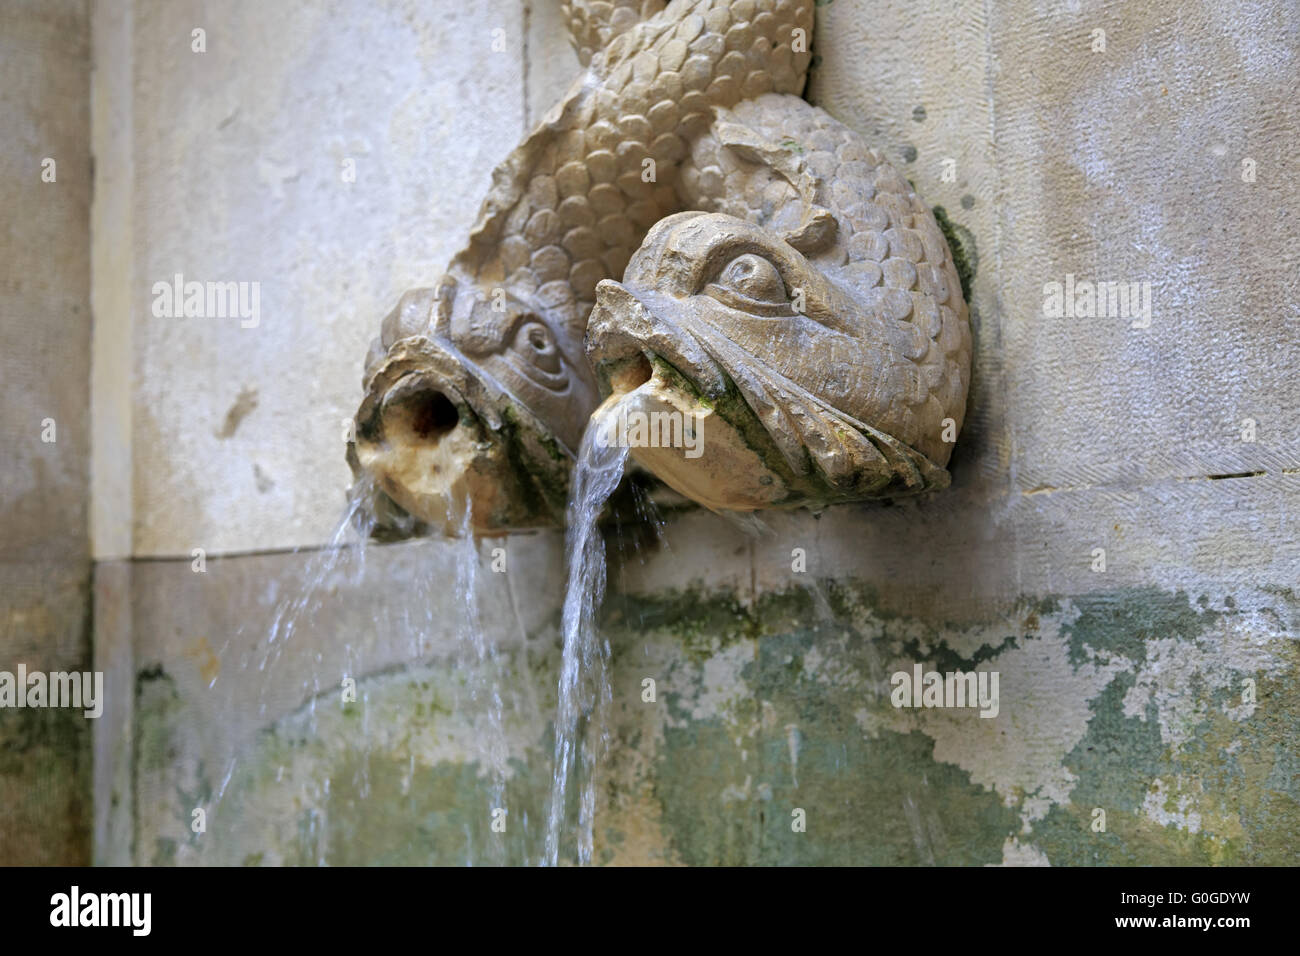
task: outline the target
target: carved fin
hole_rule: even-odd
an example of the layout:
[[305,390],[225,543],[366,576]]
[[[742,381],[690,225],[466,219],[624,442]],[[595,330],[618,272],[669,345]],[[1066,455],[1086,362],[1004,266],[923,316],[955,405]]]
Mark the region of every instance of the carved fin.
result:
[[760,135],[752,127],[720,119],[715,125],[715,133],[721,145],[730,149],[739,157],[749,162],[770,168],[789,182],[798,192],[805,205],[799,226],[782,236],[789,244],[807,256],[828,249],[835,241],[838,231],[838,222],[831,212],[817,202],[818,182],[804,167],[803,159],[795,152]]

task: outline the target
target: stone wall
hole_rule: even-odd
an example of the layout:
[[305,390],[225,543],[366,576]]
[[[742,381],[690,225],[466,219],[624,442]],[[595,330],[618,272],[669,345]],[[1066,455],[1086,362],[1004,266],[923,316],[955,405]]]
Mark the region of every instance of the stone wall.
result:
[[[92,175],[89,142],[89,23],[85,2],[22,2],[0,4],[0,207],[3,211],[0,264],[0,434],[6,450],[0,469],[0,672],[82,670],[89,666],[89,585],[91,572],[87,534],[90,459],[89,400],[91,315],[90,311],[89,214]],[[91,809],[90,730],[80,711],[5,709],[0,717],[0,863],[74,864],[88,862]]]
[[[767,516],[755,534],[702,511],[669,516],[662,528],[612,525],[606,628],[612,655],[611,740],[601,774],[595,858],[610,863],[1300,863],[1296,576],[1300,555],[1290,518],[1300,501],[1297,275],[1294,81],[1300,22],[1284,2],[1232,14],[1209,2],[949,4],[930,12],[887,0],[832,0],[820,6],[810,96],[884,148],[950,223],[971,273],[977,359],[967,422],[953,458],[953,488],[926,500]],[[328,551],[343,505],[342,422],[356,406],[364,347],[401,291],[432,280],[462,240],[492,169],[578,72],[554,6],[544,3],[253,3],[132,3],[95,8],[94,455],[95,655],[109,682],[109,709],[95,727],[96,860],[115,863],[536,862],[542,853],[553,741],[563,557],[558,533],[481,541],[471,583],[466,545],[436,540]],[[889,676],[912,665],[999,673],[1000,713],[893,708]],[[261,283],[260,321],[155,317],[151,285],[174,276]],[[1150,283],[1151,318],[1045,316],[1044,285],[1068,280]],[[472,640],[463,595],[473,582],[487,648]],[[301,597],[294,628],[276,622],[277,607]],[[490,829],[496,802],[508,810],[505,834]],[[357,680],[357,701],[341,703],[342,679]]]

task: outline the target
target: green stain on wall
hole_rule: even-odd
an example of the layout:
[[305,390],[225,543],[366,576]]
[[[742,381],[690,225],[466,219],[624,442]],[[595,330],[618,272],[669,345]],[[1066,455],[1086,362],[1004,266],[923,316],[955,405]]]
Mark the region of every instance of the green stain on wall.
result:
[[637,634],[649,632],[669,632],[688,660],[700,664],[710,659],[717,653],[741,640],[755,637],[757,628],[755,617],[747,611],[737,599],[729,595],[709,595],[693,590],[648,598],[634,598],[612,594],[607,597],[603,615],[603,627],[634,640]]
[[[341,704],[332,693],[265,729],[237,766],[227,794],[209,816],[212,845],[202,848],[204,862],[241,864],[457,866],[537,864],[543,857],[551,779],[552,732],[543,721],[534,739],[510,756],[503,794],[496,792],[488,767],[471,750],[491,729],[472,719],[466,727],[468,669],[441,668],[375,676],[358,682],[358,701]],[[572,823],[560,848],[562,860],[577,856]],[[577,788],[569,789],[569,821],[577,817]],[[504,831],[493,830],[496,810],[505,810]],[[544,654],[535,672],[555,674]],[[446,749],[459,750],[456,758],[439,756]],[[554,709],[553,698],[544,700],[549,714]],[[459,747],[445,746],[455,736]]]
[[970,304],[973,284],[978,268],[979,261],[974,234],[966,227],[952,222],[943,206],[933,206],[932,211],[936,221],[949,245],[965,301]]
[[[545,800],[549,790],[549,773],[530,773],[528,767],[548,767],[546,755],[535,752],[526,763],[517,762],[500,808],[491,806],[489,781],[478,762],[445,762],[410,773],[409,765],[387,754],[366,754],[358,750],[331,766],[331,793],[322,818],[330,865],[440,865],[536,863],[541,857],[545,836]],[[297,863],[314,863],[316,842],[307,840],[298,849]],[[493,813],[497,809],[505,809],[504,832],[492,831]]]
[[1185,592],[1172,593],[1150,588],[1098,593],[1074,598],[1072,603],[1080,612],[1078,619],[1064,626],[1062,630],[1070,636],[1071,662],[1077,664],[1088,658],[1087,648],[1121,654],[1132,660],[1140,661],[1146,656],[1146,642],[1152,638],[1175,637],[1181,640],[1194,640],[1221,617],[1220,612],[1193,605]]
[[[1028,598],[986,611],[980,621],[921,620],[884,612],[868,588],[822,582],[745,603],[732,594],[687,591],[644,597],[610,595],[603,624],[612,652],[611,749],[599,772],[596,862],[643,860],[697,864],[983,864],[1000,862],[1011,840],[1057,864],[1296,863],[1300,835],[1299,652],[1293,639],[1269,638],[1267,668],[1239,672],[1221,642],[1256,625],[1236,603],[1217,608],[1189,594],[1139,590]],[[490,778],[474,749],[486,728],[466,711],[472,669],[433,667],[363,679],[357,704],[319,707],[272,725],[243,757],[228,794],[209,817],[210,844],[198,848],[179,825],[145,841],[157,862],[176,861],[181,851],[229,863],[446,864],[537,863],[542,856],[550,785],[559,643],[551,633],[501,664],[509,677],[510,771],[505,790],[506,833],[493,833]],[[940,669],[1006,668],[1005,701],[1033,686],[1042,708],[1085,686],[1089,697],[1065,743],[1035,723],[949,712],[938,723],[891,707],[888,674],[905,660]],[[159,672],[138,683],[138,760],[155,776],[181,757],[174,725],[185,711],[173,684]],[[1172,641],[1200,668],[1185,683],[1160,684],[1156,643]],[[173,782],[172,805],[204,799],[202,766]],[[575,858],[577,781],[570,788],[562,860]],[[1257,682],[1258,700],[1250,713],[1237,707],[1240,682]],[[640,699],[645,676],[657,681],[657,701]],[[1107,832],[1091,830],[1093,808],[1106,810]],[[1278,595],[1278,621],[1296,610]],[[807,824],[802,833],[792,828],[798,810]]]
[[62,708],[0,708],[0,807],[0,865],[49,865],[82,866],[90,864],[91,798],[91,721],[85,718],[82,710]]
[[[1199,725],[1196,738],[1176,751],[1164,746],[1152,707],[1144,720],[1122,716],[1117,705],[1132,680],[1119,681],[1098,698],[1087,738],[1067,757],[1066,765],[1081,778],[1068,805],[1054,807],[1046,819],[1034,826],[1034,840],[1057,865],[1300,865],[1300,769],[1294,743],[1300,720],[1294,665],[1286,679],[1260,681],[1259,706],[1253,715],[1239,722],[1217,713]],[[1191,806],[1198,819],[1195,829],[1158,824],[1141,811],[1151,781],[1158,779],[1198,795]],[[1106,810],[1106,832],[1091,830],[1093,809]],[[1180,809],[1172,792],[1160,802],[1170,812]]]
[[[732,709],[733,720],[690,720],[666,729],[653,769],[653,788],[676,858],[691,865],[811,864],[981,864],[1001,861],[1004,837],[1018,819],[996,794],[972,783],[964,770],[933,760],[934,742],[920,734],[884,731],[871,738],[863,733],[856,716],[865,707],[880,704],[859,688],[833,689],[809,673],[804,660],[835,621],[800,625],[817,619],[812,594],[798,590],[765,597],[746,614],[746,626],[731,625],[731,640],[741,633],[753,643],[753,659],[741,670],[745,688]],[[679,606],[690,625],[681,635],[689,664],[673,681],[698,695],[708,661],[697,653],[704,642],[697,626],[707,618],[707,601],[683,595]],[[865,642],[838,664],[867,673],[874,670],[873,649]],[[669,696],[669,708],[678,718],[688,713],[693,701]],[[662,600],[641,620],[662,622]],[[802,811],[805,829],[796,833],[796,811]],[[727,605],[728,622],[737,606]],[[636,634],[620,638],[635,644]]]
[[[920,732],[864,731],[858,715],[888,708],[879,691],[881,661],[901,655],[941,670],[997,666],[998,656],[1036,641],[1037,634],[1005,634],[973,652],[953,649],[961,624],[925,625],[870,610],[870,594],[827,584],[829,615],[819,615],[807,589],[762,597],[751,609],[698,594],[660,595],[646,602],[623,599],[616,619],[619,626],[663,631],[650,637],[631,628],[614,642],[632,649],[658,637],[678,640],[685,663],[673,679],[682,693],[668,696],[671,720],[653,766],[653,788],[674,854],[685,863],[997,863],[1009,838],[1037,848],[1056,864],[1296,863],[1300,824],[1300,763],[1293,743],[1300,728],[1294,683],[1296,644],[1289,641],[1285,680],[1259,679],[1259,707],[1243,721],[1226,716],[1239,676],[1219,660],[1186,693],[1205,697],[1207,718],[1177,747],[1165,744],[1155,701],[1139,716],[1125,715],[1125,700],[1148,656],[1148,641],[1172,638],[1189,647],[1238,610],[1231,601],[1220,611],[1185,594],[1143,589],[1022,600],[1006,616],[1034,623],[1051,618],[1067,643],[1071,666],[1128,660],[1091,701],[1086,733],[1061,762],[1075,779],[1069,800],[1024,826],[1019,804],[970,779],[968,772],[934,758],[934,741]],[[749,640],[753,656],[722,718],[690,719],[714,653]],[[804,658],[818,648],[835,654],[834,668],[872,677],[845,687],[810,672]],[[1166,787],[1155,798],[1181,822],[1157,822],[1148,811],[1155,781]],[[790,814],[796,806],[807,812],[807,832],[793,833]],[[1107,832],[1092,832],[1092,810],[1106,809]],[[855,629],[865,608],[872,627]],[[847,628],[854,639],[827,643]]]
[[[875,739],[864,739],[856,727],[840,736],[831,736],[839,720],[851,720],[850,714],[834,714],[832,708],[800,726],[799,764],[791,762],[786,733],[780,728],[739,745],[728,729],[708,721],[667,732],[655,768],[654,792],[662,807],[665,830],[679,861],[693,865],[854,865],[978,864],[1000,862],[1004,835],[1013,826],[1017,816],[992,793],[972,784],[963,770],[933,760],[933,742],[919,734],[882,733]],[[796,833],[796,813],[802,809],[805,830]],[[751,788],[721,784],[751,781]]]
[[140,670],[136,675],[135,704],[137,719],[135,730],[135,756],[137,773],[142,770],[163,772],[175,765],[181,755],[175,736],[176,723],[184,710],[184,701],[174,681],[160,666]]

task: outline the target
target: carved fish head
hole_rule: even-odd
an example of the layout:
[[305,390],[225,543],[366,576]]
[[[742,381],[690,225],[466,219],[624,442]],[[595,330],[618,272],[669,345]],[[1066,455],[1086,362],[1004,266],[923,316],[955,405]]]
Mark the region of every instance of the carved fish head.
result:
[[[584,357],[570,354],[557,330],[559,319],[522,296],[497,288],[482,290],[475,283],[449,275],[437,288],[408,291],[383,323],[381,336],[372,346],[364,383],[366,395],[355,417],[356,440],[348,455],[356,472],[368,473],[381,493],[418,522],[454,533],[458,519],[470,507],[470,524],[479,534],[562,523],[573,455],[597,392]],[[392,511],[387,502],[378,501],[377,510]]]
[[[924,364],[931,338],[890,310],[889,290],[858,287],[835,256],[816,262],[790,242],[809,247],[799,236],[788,239],[755,224],[723,214],[683,213],[657,223],[629,264],[623,282],[601,281],[588,327],[587,351],[605,388],[623,419],[637,411],[653,423],[655,413],[688,417],[697,436],[690,447],[648,446],[629,441],[632,457],[680,493],[714,509],[748,510],[902,495],[946,485],[950,444],[940,436],[947,408],[933,397]],[[967,383],[957,382],[963,404]]]

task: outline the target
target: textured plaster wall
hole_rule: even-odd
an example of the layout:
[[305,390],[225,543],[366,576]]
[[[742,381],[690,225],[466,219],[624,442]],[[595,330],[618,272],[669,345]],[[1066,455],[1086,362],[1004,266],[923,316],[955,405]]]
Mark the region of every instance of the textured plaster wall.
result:
[[[130,339],[130,477],[99,502],[100,557],[122,557],[107,541],[129,541],[131,555],[188,556],[193,548],[229,553],[319,544],[329,537],[350,477],[339,451],[344,423],[357,405],[361,359],[380,320],[403,290],[434,281],[466,233],[495,165],[524,131],[522,7],[479,2],[435,5],[395,0],[382,3],[128,3],[103,11],[102,138],[121,136],[118,117],[133,117],[126,140],[102,172],[122,183],[128,200],[102,241],[130,257],[125,267],[101,274],[96,287],[113,299],[102,320]],[[258,283],[259,319],[154,316],[154,282],[171,282],[178,272],[187,280]],[[493,29],[507,29],[503,50],[493,52]],[[194,30],[202,30],[205,52],[195,52]]]
[[[89,461],[88,409],[90,326],[89,212],[91,185],[89,138],[89,26],[86,5],[79,2],[10,2],[0,5],[0,303],[0,437],[6,450],[0,465],[0,670],[14,672],[21,663],[33,672],[85,668],[90,662],[88,624],[90,565],[86,531]],[[0,719],[0,863],[81,863],[89,859],[90,791],[90,731],[80,712],[4,709]],[[41,178],[46,158],[54,161],[51,182]]]
[[[820,6],[810,96],[885,148],[953,225],[973,274],[976,367],[967,426],[953,458],[954,488],[925,501],[768,517],[756,536],[702,512],[672,517],[660,539],[625,527],[611,534],[612,581],[606,621],[613,657],[613,734],[596,831],[603,862],[1197,863],[1296,862],[1300,835],[1294,515],[1300,502],[1295,211],[1296,11],[1281,2],[1232,13],[1203,2],[917,5],[876,0],[835,0]],[[464,546],[431,540],[336,554],[282,551],[327,540],[343,500],[340,422],[357,401],[360,358],[379,318],[404,288],[431,281],[464,235],[492,168],[576,73],[554,10],[545,4],[184,4],[138,3],[95,18],[97,178],[130,185],[95,237],[95,263],[125,245],[128,268],[95,273],[96,319],[121,332],[96,341],[96,372],[122,368],[121,335],[128,335],[129,480],[96,487],[96,540],[127,542],[96,570],[95,632],[114,710],[97,726],[96,857],[105,862],[522,862],[541,854],[557,671],[561,541],[554,533],[483,542],[477,592],[494,656],[465,639],[456,583]],[[888,676],[913,664],[1000,672],[1001,714],[893,709]],[[261,281],[262,323],[152,317],[149,285],[178,271],[195,278]],[[1152,283],[1152,322],[1044,317],[1043,285],[1066,277]],[[320,576],[296,633],[268,643],[277,605]],[[507,833],[489,830],[492,765],[506,773]],[[498,728],[482,695],[495,679],[503,694]],[[341,678],[358,678],[357,702],[340,704]],[[207,29],[207,53],[189,51],[194,27]],[[345,158],[357,158],[357,182],[339,179]],[[807,833],[791,832],[793,809],[807,811]],[[506,572],[490,571],[493,547],[505,548]],[[192,831],[193,809],[207,811],[206,833]],[[213,556],[196,574],[191,548]]]

